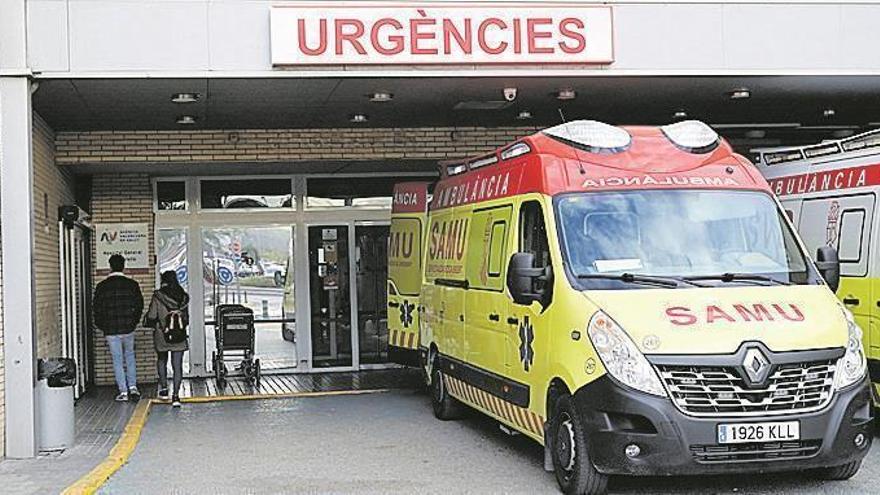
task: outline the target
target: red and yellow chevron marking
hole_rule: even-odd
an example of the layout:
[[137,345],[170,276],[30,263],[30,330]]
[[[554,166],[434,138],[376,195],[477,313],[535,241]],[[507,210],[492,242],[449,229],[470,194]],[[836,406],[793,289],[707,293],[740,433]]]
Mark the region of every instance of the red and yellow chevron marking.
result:
[[392,329],[390,335],[390,345],[403,348],[412,349],[416,349],[418,343],[415,332],[405,332],[401,330]]
[[542,417],[528,409],[520,407],[451,376],[443,374],[447,381],[449,391],[452,396],[504,421],[515,427],[526,434],[543,440],[543,427],[544,421]]

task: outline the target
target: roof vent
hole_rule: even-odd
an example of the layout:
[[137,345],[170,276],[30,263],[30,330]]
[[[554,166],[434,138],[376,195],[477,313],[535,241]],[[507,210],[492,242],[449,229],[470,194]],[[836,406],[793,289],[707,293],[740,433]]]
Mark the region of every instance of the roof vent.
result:
[[601,122],[590,120],[577,120],[564,123],[544,130],[544,133],[564,142],[583,148],[590,152],[597,153],[614,153],[626,150],[630,146],[632,139],[629,133],[624,129]]
[[693,120],[687,120],[661,127],[665,136],[678,148],[691,153],[707,153],[717,148],[720,143],[720,137],[711,127],[701,121]]

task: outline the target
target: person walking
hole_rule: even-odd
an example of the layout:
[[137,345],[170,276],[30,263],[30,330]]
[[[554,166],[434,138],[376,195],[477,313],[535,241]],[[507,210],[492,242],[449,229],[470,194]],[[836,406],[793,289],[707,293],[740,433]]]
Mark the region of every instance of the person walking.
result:
[[179,283],[175,272],[169,270],[160,274],[160,288],[154,292],[145,317],[146,326],[154,328],[153,335],[154,346],[157,353],[158,397],[164,400],[168,399],[167,365],[170,352],[173,374],[172,407],[180,407],[179,391],[182,379],[183,355],[188,349],[188,336],[186,331],[189,320],[188,305],[190,297]]
[[109,257],[110,275],[98,284],[95,290],[93,301],[93,316],[95,327],[101,330],[105,337],[111,353],[115,378],[119,393],[114,400],[122,402],[130,400],[137,401],[140,397],[136,381],[136,364],[134,331],[140,320],[144,304],[143,297],[139,284],[134,280],[124,275],[125,258],[117,253]]

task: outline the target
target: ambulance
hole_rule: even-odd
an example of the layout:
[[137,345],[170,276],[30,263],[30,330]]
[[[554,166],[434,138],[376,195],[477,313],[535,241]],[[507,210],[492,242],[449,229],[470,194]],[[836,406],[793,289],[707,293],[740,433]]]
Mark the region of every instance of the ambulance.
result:
[[736,154],[706,123],[686,121],[660,127],[620,127],[580,119],[551,127],[472,160],[443,164],[429,202],[421,184],[403,184],[393,208],[389,258],[389,304],[396,304],[404,345],[399,350],[417,355],[426,377],[435,417],[450,421],[471,408],[498,420],[506,431],[527,436],[544,446],[544,465],[566,494],[603,494],[610,475],[680,475],[811,470],[824,479],[846,480],[856,473],[871,444],[873,410],[861,329],[850,311],[834,297],[840,267],[835,246],[820,246],[813,262],[766,180],[749,160]]
[[876,388],[880,391],[880,256],[874,253],[880,241],[880,215],[874,215],[877,195],[880,190],[880,129],[844,139],[828,141],[816,145],[755,151],[755,161],[795,225],[809,250],[828,245],[839,251],[841,280],[837,295],[852,313],[858,326],[864,330],[863,344],[866,351],[869,374]]

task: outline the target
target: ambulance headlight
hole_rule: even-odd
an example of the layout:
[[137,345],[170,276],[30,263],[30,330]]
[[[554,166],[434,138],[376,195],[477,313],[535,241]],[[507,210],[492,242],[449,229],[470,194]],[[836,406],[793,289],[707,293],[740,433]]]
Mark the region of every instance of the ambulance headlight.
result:
[[619,325],[603,312],[599,311],[592,318],[588,326],[588,335],[604,366],[610,375],[627,386],[653,395],[666,396],[666,392],[653,368],[645,357]]
[[845,355],[838,360],[835,375],[835,386],[839,389],[844,388],[857,382],[862,379],[865,375],[867,367],[866,358],[862,342],[862,330],[856,323],[852,314],[849,310],[842,308],[847,321],[848,329],[848,338]]

